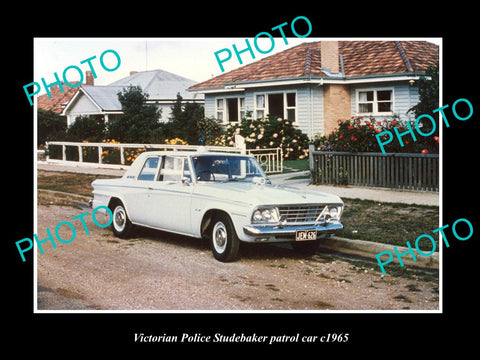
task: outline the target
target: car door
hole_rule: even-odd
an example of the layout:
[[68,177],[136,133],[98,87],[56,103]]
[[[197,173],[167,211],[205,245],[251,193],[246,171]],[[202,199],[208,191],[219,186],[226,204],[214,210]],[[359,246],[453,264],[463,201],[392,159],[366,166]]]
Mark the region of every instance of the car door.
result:
[[128,214],[131,220],[135,223],[142,225],[147,225],[150,223],[149,218],[149,214],[145,210],[145,205],[149,200],[151,196],[151,190],[156,181],[163,156],[156,155],[147,157],[138,175],[133,184],[126,189],[124,196],[126,203]]
[[192,187],[189,180],[187,180],[190,175],[190,170],[187,158],[183,156],[168,155],[163,157],[157,179],[148,188],[144,206],[145,215],[147,220],[146,225],[168,231],[178,232],[185,234],[191,234],[190,218],[191,210],[191,199]]

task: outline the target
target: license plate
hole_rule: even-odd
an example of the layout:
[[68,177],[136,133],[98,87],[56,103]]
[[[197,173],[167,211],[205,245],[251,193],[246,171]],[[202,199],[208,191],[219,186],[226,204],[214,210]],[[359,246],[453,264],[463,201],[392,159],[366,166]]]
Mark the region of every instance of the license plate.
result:
[[316,240],[317,238],[317,230],[297,230],[295,236],[295,241],[307,241]]

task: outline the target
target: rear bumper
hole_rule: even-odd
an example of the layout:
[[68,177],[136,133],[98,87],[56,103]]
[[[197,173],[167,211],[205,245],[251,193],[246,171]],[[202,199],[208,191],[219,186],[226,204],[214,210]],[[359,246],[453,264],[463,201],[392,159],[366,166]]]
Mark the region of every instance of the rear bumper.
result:
[[297,230],[317,230],[317,240],[336,231],[343,229],[343,225],[338,221],[332,221],[329,223],[324,225],[316,224],[292,226],[285,226],[281,227],[247,225],[243,227],[244,233],[254,239],[251,241],[260,242],[270,242],[293,241],[295,240],[295,235]]

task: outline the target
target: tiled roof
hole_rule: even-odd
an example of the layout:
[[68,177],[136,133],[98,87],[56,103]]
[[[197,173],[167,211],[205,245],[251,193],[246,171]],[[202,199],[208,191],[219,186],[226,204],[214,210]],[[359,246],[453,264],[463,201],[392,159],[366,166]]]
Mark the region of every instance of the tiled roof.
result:
[[[437,63],[439,58],[438,45],[424,41],[338,41],[338,52],[343,56],[344,77],[409,73],[423,73],[429,66]],[[303,77],[329,77],[327,73],[322,70],[321,57],[321,41],[316,42],[304,43],[218,76],[192,86],[188,89],[193,90],[224,87],[224,84],[239,82],[252,82],[265,80],[288,79]]]
[[[51,94],[49,98],[48,94],[44,94],[37,97],[37,108],[57,113],[61,113],[66,105],[73,97],[79,89],[79,87],[70,87],[62,83],[63,91],[62,93],[58,85],[52,86],[49,90]],[[75,83],[71,84],[75,86]]]

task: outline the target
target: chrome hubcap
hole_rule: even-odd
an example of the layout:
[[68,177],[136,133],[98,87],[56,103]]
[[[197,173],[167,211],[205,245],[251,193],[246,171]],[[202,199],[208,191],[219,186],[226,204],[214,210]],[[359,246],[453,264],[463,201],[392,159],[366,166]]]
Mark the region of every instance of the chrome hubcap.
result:
[[225,250],[227,242],[227,231],[225,225],[221,222],[217,222],[214,227],[213,232],[213,243],[215,250],[219,253],[223,253]]
[[114,225],[117,231],[122,231],[125,227],[126,219],[126,215],[125,211],[122,206],[117,206],[114,211]]

